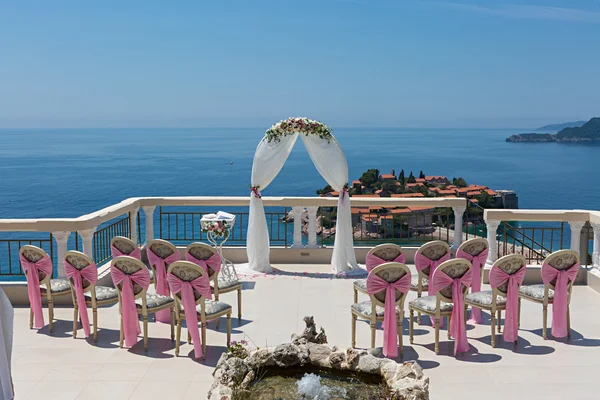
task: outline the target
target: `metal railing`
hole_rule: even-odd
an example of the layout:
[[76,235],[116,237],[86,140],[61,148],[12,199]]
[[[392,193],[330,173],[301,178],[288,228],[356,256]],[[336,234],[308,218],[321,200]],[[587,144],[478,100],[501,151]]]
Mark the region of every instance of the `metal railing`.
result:
[[93,244],[93,257],[94,261],[97,265],[109,260],[112,256],[110,248],[110,243],[113,237],[120,236],[131,237],[130,232],[130,216],[129,215],[99,229],[94,233]]
[[19,257],[19,251],[22,246],[27,245],[32,245],[37,246],[45,250],[53,261],[54,257],[54,246],[51,234],[46,238],[41,238],[31,239],[27,238],[11,239],[0,239],[0,276],[15,277],[25,275],[21,267]]
[[564,234],[565,226],[565,222],[560,222],[558,226],[538,226],[518,227],[513,223],[504,221],[500,226],[500,233],[498,236],[498,256],[500,257],[509,254],[522,254],[527,259],[528,263],[540,263],[552,252],[567,247]]

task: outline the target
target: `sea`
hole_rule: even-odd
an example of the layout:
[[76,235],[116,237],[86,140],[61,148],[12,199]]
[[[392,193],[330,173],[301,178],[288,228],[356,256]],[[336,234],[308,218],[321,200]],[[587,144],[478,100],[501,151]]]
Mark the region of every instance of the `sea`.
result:
[[[200,128],[196,129],[0,129],[0,218],[75,217],[92,212],[130,197],[147,196],[217,196],[248,195],[254,150],[264,134],[264,128]],[[334,128],[334,134],[346,154],[350,181],[357,179],[366,169],[377,168],[383,173],[405,171],[406,177],[410,173],[464,178],[467,182],[487,186],[493,189],[508,189],[517,191],[520,208],[541,209],[600,209],[600,174],[595,166],[600,155],[600,146],[585,144],[531,143],[508,143],[504,139],[514,133],[527,132],[531,129],[470,129]],[[272,183],[262,191],[264,195],[311,196],[326,184],[314,167],[302,143],[298,141],[286,164]]]

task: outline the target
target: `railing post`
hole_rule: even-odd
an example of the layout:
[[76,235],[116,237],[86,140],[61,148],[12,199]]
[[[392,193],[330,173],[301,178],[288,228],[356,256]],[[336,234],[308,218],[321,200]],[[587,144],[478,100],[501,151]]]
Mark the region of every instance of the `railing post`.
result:
[[144,210],[146,225],[146,243],[147,243],[154,239],[153,224],[153,217],[154,211],[156,207],[154,206],[142,206],[143,212]]
[[496,238],[497,232],[498,227],[501,221],[495,220],[485,220],[487,229],[487,238],[489,249],[488,254],[488,258],[486,262],[486,266],[491,268],[491,267],[498,257],[498,247]]
[[461,206],[459,207],[451,207],[453,208],[455,220],[454,237],[452,248],[455,250],[460,246],[463,240],[463,216],[467,207]]
[[67,231],[58,231],[56,232],[52,232],[52,236],[53,236],[57,243],[57,264],[58,262],[57,268],[58,278],[66,278],[64,267],[64,260],[67,249],[67,245],[68,239],[71,233]]
[[318,206],[311,206],[307,207],[308,215],[308,243],[307,248],[317,248],[317,230],[316,223],[318,208]]
[[293,241],[292,248],[299,248],[303,247],[302,242],[302,215],[305,207],[297,206],[292,206],[292,210],[294,218],[294,222]]
[[[586,222],[575,221],[573,222],[569,222],[570,227],[571,231],[571,242],[570,249],[580,254],[580,245],[581,231]],[[588,260],[581,260],[582,265]]]
[[129,214],[129,226],[130,238],[133,242],[137,244],[138,242],[138,235],[137,224],[139,208],[130,211]]
[[94,234],[96,230],[96,227],[88,230],[78,231],[78,232],[82,239],[83,245],[83,253],[84,253],[89,257],[93,259],[94,259],[93,254],[93,240]]
[[596,222],[590,222],[593,229],[594,237],[593,244],[592,263],[594,268],[600,269],[600,223]]

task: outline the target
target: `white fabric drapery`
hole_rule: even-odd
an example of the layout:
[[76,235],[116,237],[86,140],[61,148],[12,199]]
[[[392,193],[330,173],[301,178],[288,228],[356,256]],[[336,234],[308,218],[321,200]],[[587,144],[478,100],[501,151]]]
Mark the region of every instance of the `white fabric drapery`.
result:
[[14,396],[12,388],[11,375],[11,359],[13,339],[13,327],[14,311],[12,305],[3,290],[0,287],[0,398],[8,400],[12,400]]
[[[254,157],[251,182],[253,186],[257,186],[263,191],[277,175],[291,152],[299,135],[301,136],[310,157],[318,171],[333,189],[340,192],[336,226],[336,231],[332,261],[333,270],[337,273],[357,267],[353,244],[353,235],[351,221],[350,199],[344,188],[348,181],[348,171],[347,162],[343,152],[336,139],[332,137],[328,140],[322,139],[315,135],[308,135],[296,133],[282,137],[279,142],[275,141],[269,142],[264,138],[259,144]],[[249,219],[247,238],[248,267],[254,271],[265,272],[271,271],[269,259],[269,237],[262,199],[251,192]]]

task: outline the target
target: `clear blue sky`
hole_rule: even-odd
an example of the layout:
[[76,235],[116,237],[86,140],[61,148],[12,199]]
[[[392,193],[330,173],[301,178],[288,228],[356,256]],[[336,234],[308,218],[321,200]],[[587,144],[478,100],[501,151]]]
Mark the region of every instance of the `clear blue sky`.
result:
[[457,127],[533,127],[544,124],[600,116],[600,0],[584,1],[490,0],[486,1],[352,0],[316,0],[106,1],[19,1],[0,2],[0,127],[105,127],[266,126],[288,116],[309,116],[334,126]]

